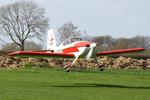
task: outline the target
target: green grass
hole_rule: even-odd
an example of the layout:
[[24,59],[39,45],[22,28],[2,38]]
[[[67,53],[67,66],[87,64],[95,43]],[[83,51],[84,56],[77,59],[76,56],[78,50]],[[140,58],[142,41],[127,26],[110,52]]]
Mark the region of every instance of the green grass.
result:
[[0,71],[0,100],[149,100],[150,98],[150,70],[105,70],[104,72],[92,71],[73,71],[69,73],[67,73],[61,69],[37,69],[27,68],[25,69],[1,70]]

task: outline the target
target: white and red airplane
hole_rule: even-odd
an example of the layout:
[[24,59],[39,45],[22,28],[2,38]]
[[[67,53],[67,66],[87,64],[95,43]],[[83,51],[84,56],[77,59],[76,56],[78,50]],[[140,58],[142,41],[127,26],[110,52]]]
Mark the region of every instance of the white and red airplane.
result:
[[[112,54],[124,53],[135,52],[142,51],[145,49],[143,48],[137,48],[123,49],[119,50],[103,51],[101,52],[97,51],[96,46],[97,48],[97,43],[86,41],[76,41],[72,43],[65,45],[62,43],[61,45],[57,46],[56,43],[56,38],[54,33],[54,29],[53,31],[52,29],[48,31],[47,42],[47,50],[35,51],[17,51],[9,54],[10,56],[14,56],[29,57],[38,57],[55,58],[75,58],[72,62],[64,66],[64,70],[65,68],[68,73],[75,62],[76,62],[78,58],[83,58],[87,59],[92,58],[97,58],[97,56],[106,56]],[[104,69],[101,65],[100,67],[97,59],[97,63],[101,71],[105,70]]]

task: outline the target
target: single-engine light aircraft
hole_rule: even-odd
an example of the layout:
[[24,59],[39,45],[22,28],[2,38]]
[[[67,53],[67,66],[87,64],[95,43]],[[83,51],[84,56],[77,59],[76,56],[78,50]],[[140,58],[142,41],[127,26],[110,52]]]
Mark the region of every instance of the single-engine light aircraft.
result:
[[96,48],[98,44],[93,42],[85,41],[76,41],[65,45],[64,42],[62,43],[58,46],[56,44],[56,39],[53,28],[52,29],[48,31],[47,42],[47,50],[35,51],[17,51],[9,54],[7,55],[13,56],[30,57],[37,57],[54,58],[74,58],[74,60],[68,64],[64,66],[63,66],[67,73],[68,72],[69,72],[74,63],[76,62],[78,58],[84,58],[88,60],[90,58],[96,58],[97,63],[101,71],[105,70],[104,69],[104,67],[100,66],[98,61],[97,58],[99,56],[105,56],[113,54],[127,53],[132,52],[137,52],[142,51],[145,49],[143,48],[133,48],[117,50],[105,51],[99,52]]

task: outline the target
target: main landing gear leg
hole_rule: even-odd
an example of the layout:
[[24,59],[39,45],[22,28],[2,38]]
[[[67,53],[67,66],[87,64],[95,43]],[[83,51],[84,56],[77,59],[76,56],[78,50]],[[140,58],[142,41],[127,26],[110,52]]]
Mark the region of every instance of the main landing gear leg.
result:
[[101,64],[99,62],[97,58],[95,58],[97,63],[100,70],[100,71],[104,71],[105,67]]
[[80,56],[77,56],[72,63],[68,63],[68,64],[64,66],[64,69],[67,71],[65,72],[70,72],[71,68],[78,58]]

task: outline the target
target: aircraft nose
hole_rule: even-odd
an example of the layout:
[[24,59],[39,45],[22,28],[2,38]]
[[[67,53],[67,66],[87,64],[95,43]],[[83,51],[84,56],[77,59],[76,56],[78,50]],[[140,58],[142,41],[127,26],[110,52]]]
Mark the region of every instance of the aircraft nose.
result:
[[93,44],[90,44],[91,49],[92,48],[96,46],[96,43],[91,43]]

